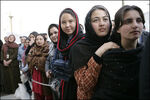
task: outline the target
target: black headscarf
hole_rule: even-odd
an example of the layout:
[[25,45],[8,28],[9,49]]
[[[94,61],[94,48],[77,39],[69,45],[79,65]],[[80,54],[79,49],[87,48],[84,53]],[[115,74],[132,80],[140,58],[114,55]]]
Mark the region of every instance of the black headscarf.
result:
[[[75,70],[85,65],[98,48],[106,42],[107,42],[110,36],[111,28],[112,26],[110,16],[108,10],[104,7],[100,5],[97,5],[93,7],[88,13],[85,19],[85,30],[86,32],[85,39],[83,39],[79,41],[75,44],[71,50],[71,65],[73,68],[73,70]],[[109,31],[106,36],[100,37],[96,35],[96,33],[93,28],[91,24],[91,18],[92,12],[96,10],[97,9],[101,9],[103,10],[108,14],[109,18],[110,26]]]
[[[83,37],[83,32],[79,24],[79,22],[77,14],[70,8],[67,8],[63,10],[60,15],[59,20],[59,24],[58,39],[57,46],[58,50],[62,53],[63,56],[68,56],[69,54],[70,47],[77,41]],[[76,20],[76,30],[75,31],[70,38],[68,36],[66,33],[64,33],[61,27],[61,17],[63,13],[68,13],[74,16],[75,16]],[[68,38],[70,40],[68,44],[67,42],[68,42]]]

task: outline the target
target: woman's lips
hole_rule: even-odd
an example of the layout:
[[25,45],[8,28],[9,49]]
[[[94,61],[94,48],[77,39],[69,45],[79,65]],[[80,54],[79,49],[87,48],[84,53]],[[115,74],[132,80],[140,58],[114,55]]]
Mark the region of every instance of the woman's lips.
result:
[[105,30],[105,28],[100,28],[99,30],[100,32],[104,32]]

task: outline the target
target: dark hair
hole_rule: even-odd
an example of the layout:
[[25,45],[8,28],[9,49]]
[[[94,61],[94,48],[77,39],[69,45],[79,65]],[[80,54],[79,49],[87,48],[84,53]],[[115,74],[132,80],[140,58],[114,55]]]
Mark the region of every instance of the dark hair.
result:
[[33,35],[36,37],[38,34],[36,31],[32,31],[34,32],[31,32],[29,36],[32,34]]
[[50,24],[48,28],[48,35],[50,38],[50,30],[51,28],[56,27],[58,30],[58,24]]
[[30,41],[30,38],[28,37],[25,39]]
[[74,13],[71,9],[70,11],[70,8],[65,8],[61,13],[59,18],[61,18],[61,16],[65,13],[69,13],[70,14],[76,19],[75,11]]
[[123,21],[124,17],[124,16],[126,13],[127,12],[130,10],[134,10],[138,11],[142,19],[143,24],[144,26],[145,21],[143,12],[142,11],[139,7],[133,5],[133,6],[126,5],[122,7],[116,12],[114,21],[115,23],[114,28],[112,32],[111,39],[110,40],[118,44],[119,45],[121,45],[121,35],[117,32],[119,28],[123,25],[124,21],[123,23],[124,19]]
[[46,33],[42,33],[40,34],[47,35],[47,33]]
[[[46,41],[46,39],[45,35],[41,33],[42,34],[37,34],[36,37],[34,38],[37,38],[37,36],[41,36],[45,39],[43,40]],[[37,39],[35,39],[35,40],[36,40]]]
[[126,6],[121,7],[117,12],[115,15],[115,21],[114,19],[115,23],[114,30],[116,33],[117,31],[123,24],[124,20],[123,21],[124,16],[126,13],[127,12],[130,10],[137,10],[135,11],[139,12],[140,15],[142,19],[143,25],[145,24],[145,20],[144,15],[142,11],[139,7],[134,5],[130,6],[128,5],[124,5]]

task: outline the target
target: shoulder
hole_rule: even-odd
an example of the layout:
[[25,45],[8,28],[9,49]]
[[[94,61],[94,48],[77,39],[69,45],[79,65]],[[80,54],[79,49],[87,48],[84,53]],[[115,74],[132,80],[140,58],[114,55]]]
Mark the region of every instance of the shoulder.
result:
[[78,41],[71,47],[70,51],[73,52],[78,52],[80,48],[80,43],[79,45]]

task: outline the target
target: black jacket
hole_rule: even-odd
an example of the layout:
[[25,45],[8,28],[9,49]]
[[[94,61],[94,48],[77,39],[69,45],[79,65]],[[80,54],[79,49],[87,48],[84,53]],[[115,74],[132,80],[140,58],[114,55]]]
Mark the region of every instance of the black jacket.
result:
[[147,38],[147,39],[144,49],[143,53],[142,58],[140,69],[140,100],[150,100],[150,34]]

